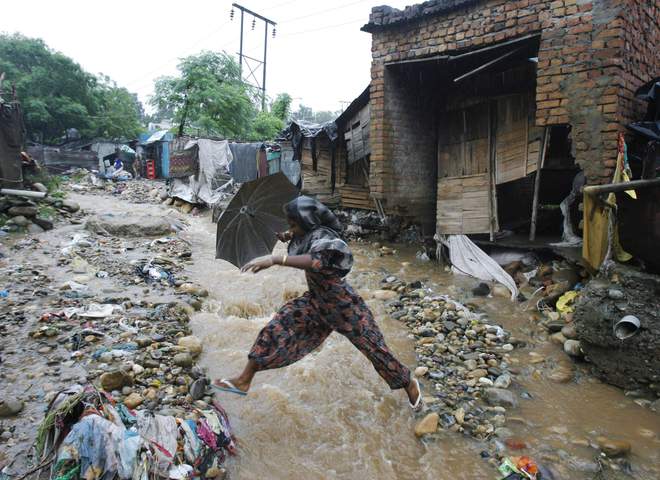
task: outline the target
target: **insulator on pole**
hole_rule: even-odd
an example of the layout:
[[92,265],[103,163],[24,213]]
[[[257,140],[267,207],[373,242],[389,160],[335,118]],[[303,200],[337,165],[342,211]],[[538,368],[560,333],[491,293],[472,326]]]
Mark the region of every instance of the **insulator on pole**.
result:
[[230,19],[232,22],[234,17],[235,11],[234,13],[234,9],[233,6],[230,12]]
[[257,18],[253,17],[251,29],[254,30],[256,25],[256,19]]
[[272,37],[275,38],[276,34],[276,28],[273,28],[272,33]]

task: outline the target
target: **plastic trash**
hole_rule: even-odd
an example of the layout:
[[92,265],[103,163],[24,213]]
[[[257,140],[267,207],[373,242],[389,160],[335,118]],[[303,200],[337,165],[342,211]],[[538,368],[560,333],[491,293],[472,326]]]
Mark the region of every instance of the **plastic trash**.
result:
[[9,295],[9,291],[5,289],[1,290],[0,291],[0,298],[7,298]]
[[514,480],[522,479],[537,480],[538,470],[537,464],[530,458],[525,456],[519,457],[508,457],[504,458],[498,470],[502,476],[501,479]]
[[119,445],[118,450],[120,461],[118,467],[118,474],[121,479],[125,480],[132,479],[136,464],[138,451],[140,450],[141,439],[138,433],[133,431],[128,430],[124,432],[124,437],[123,442]]
[[580,293],[574,290],[572,290],[567,292],[560,296],[556,303],[556,308],[560,313],[565,314],[572,313],[574,310],[574,302]]

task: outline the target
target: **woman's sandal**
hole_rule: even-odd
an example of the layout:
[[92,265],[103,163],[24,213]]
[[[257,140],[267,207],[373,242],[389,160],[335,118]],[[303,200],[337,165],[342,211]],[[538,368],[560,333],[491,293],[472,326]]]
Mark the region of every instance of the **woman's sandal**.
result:
[[417,413],[417,412],[421,411],[424,405],[423,403],[421,387],[418,380],[415,377],[411,380],[416,384],[418,391],[418,397],[414,405],[409,400],[409,404],[413,411]]
[[219,383],[224,383],[228,387],[222,387],[213,383],[210,385],[217,390],[225,392],[237,394],[243,396],[247,395],[247,393],[239,389],[229,381],[226,379],[221,379]]

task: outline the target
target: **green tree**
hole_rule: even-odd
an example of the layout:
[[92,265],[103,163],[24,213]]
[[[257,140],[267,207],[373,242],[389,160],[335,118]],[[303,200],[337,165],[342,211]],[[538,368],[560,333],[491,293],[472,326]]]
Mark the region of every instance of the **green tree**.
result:
[[[29,38],[19,34],[0,34],[0,71],[6,74],[6,83],[15,85],[18,98],[23,106],[25,122],[29,137],[47,142],[57,142],[68,128],[76,128],[87,138],[106,134],[121,137],[134,135],[139,117],[139,109],[127,107],[130,94],[123,89],[119,89],[104,77],[100,79],[85,71],[69,57],[49,49],[42,40]],[[109,129],[110,121],[116,123]],[[135,108],[135,97],[131,101]]]
[[143,114],[142,106],[135,94],[130,93],[127,89],[118,87],[108,76],[100,77],[95,93],[97,97],[96,102],[97,115],[95,116],[93,136],[107,138],[136,138],[143,129],[141,123],[141,118]]
[[288,120],[291,114],[291,110],[292,98],[288,93],[282,93],[278,94],[271,107],[271,113],[278,118],[284,122]]
[[233,58],[225,53],[205,51],[202,53],[184,58],[178,66],[179,75],[172,77],[160,77],[155,84],[155,92],[149,103],[160,112],[171,111],[176,122],[180,125],[179,134],[189,129],[198,130],[228,138],[245,138],[250,130],[250,123],[255,116],[254,93],[242,82],[238,64]]

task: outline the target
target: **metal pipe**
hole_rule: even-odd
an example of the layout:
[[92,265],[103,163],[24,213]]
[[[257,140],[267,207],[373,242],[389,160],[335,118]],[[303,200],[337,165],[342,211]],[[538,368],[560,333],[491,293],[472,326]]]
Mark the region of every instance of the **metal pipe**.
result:
[[21,196],[33,198],[45,198],[47,194],[44,192],[30,191],[26,190],[6,189],[0,189],[0,194],[14,196]]
[[656,179],[637,180],[605,185],[594,185],[585,187],[583,191],[585,194],[594,195],[605,193],[613,193],[636,189],[660,186],[660,178],[654,178]]

